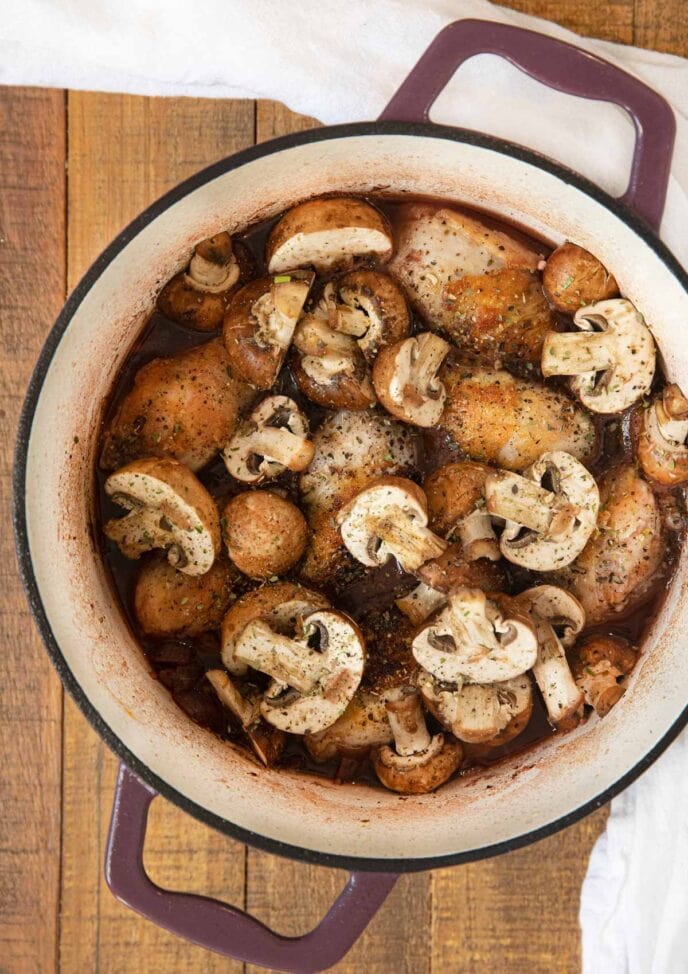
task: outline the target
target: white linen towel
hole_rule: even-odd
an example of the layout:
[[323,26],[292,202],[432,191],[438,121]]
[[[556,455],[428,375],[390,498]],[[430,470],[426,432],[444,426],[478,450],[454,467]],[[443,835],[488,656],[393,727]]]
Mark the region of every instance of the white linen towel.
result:
[[[0,29],[0,83],[65,87],[159,95],[271,98],[327,123],[376,118],[435,35],[448,23],[464,17],[485,18],[538,30],[583,46],[636,75],[664,95],[674,108],[679,127],[662,235],[682,264],[688,261],[688,60],[583,38],[553,24],[477,0],[347,0],[303,0],[292,4],[279,0],[146,0],[129,4],[116,0],[4,0]],[[685,732],[647,774],[613,802],[608,828],[593,851],[581,901],[584,974],[676,974],[688,970],[688,954],[682,944],[688,918],[688,737]],[[612,105],[568,97],[537,84],[494,55],[482,55],[464,64],[437,100],[431,114],[435,121],[486,131],[537,149],[581,172],[618,196],[625,189],[633,143],[633,128],[624,113]]]

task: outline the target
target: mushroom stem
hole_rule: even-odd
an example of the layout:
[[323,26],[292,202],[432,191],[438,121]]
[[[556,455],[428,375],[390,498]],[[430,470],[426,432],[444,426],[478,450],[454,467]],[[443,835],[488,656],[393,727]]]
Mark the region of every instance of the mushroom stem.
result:
[[327,671],[321,654],[300,642],[277,633],[261,620],[255,620],[247,625],[237,640],[235,648],[235,657],[241,662],[270,676],[277,681],[288,685],[304,694],[308,694],[321,682]]
[[174,540],[170,530],[163,529],[160,524],[161,518],[161,512],[148,508],[136,507],[123,517],[110,519],[105,526],[105,532],[108,538],[116,543],[126,557],[136,559],[146,552],[157,547],[163,548]]
[[311,286],[307,280],[299,279],[273,284],[270,289],[257,300],[250,311],[258,325],[256,340],[264,346],[276,346],[281,349],[286,349],[290,344],[298,318]]
[[312,444],[307,437],[299,436],[293,433],[287,427],[277,427],[265,426],[248,436],[247,440],[251,453],[297,471],[303,469],[303,460],[306,453],[310,459],[313,452]]
[[501,517],[542,534],[549,530],[557,511],[557,495],[530,480],[515,473],[504,471],[496,471],[488,475],[485,482],[486,507],[489,514]]
[[390,693],[386,700],[385,705],[395,744],[395,749],[398,755],[405,757],[423,753],[429,748],[431,741],[431,736],[427,728],[418,692],[410,687],[403,687]]
[[238,279],[239,273],[238,267],[232,258],[227,264],[222,264],[209,260],[196,252],[189,263],[188,276],[193,284],[197,284],[204,290],[211,291],[215,290],[220,291],[226,288],[231,278]]
[[374,529],[376,535],[395,558],[405,571],[414,571],[426,562],[441,555],[448,548],[448,543],[434,534],[430,529],[421,525],[415,520],[405,517],[400,509],[398,513],[392,509],[389,515],[376,522]]
[[534,613],[538,643],[538,651],[536,663],[533,667],[533,674],[543,697],[549,716],[553,723],[557,723],[572,716],[582,706],[583,696],[573,677],[562,645],[552,625]]
[[476,509],[460,521],[457,527],[457,533],[465,555],[470,562],[483,558],[493,561],[498,561],[501,556],[498,542],[493,528],[491,515],[483,510]]
[[396,600],[396,605],[405,616],[410,620],[413,625],[418,625],[426,620],[435,610],[445,603],[447,598],[446,594],[424,583],[420,582],[410,593]]
[[542,372],[545,377],[557,375],[575,375],[606,370],[615,363],[618,355],[616,335],[608,332],[599,332],[583,331],[581,332],[550,333],[542,362]]
[[336,306],[336,322],[335,329],[340,333],[358,338],[365,336],[370,325],[370,318],[363,309],[357,306],[351,306],[347,304],[342,304]]
[[244,697],[225,671],[217,669],[206,671],[206,677],[212,685],[221,701],[239,720],[245,731],[260,718],[258,701],[251,702]]
[[[407,396],[411,396],[415,393],[420,404],[427,397],[438,397],[442,388],[437,372],[448,352],[449,346],[441,337],[428,331],[417,336],[412,346],[408,385],[404,391]],[[421,395],[416,395],[419,390]]]

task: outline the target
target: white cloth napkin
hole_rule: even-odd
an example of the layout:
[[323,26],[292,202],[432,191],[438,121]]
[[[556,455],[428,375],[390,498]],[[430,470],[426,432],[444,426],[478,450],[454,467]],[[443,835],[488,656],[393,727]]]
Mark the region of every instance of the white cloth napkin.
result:
[[[376,118],[440,28],[459,18],[478,17],[528,27],[579,44],[638,76],[666,96],[676,112],[678,134],[662,236],[683,265],[688,261],[688,60],[583,38],[550,23],[495,6],[484,0],[301,0],[297,4],[264,0],[146,0],[130,4],[117,0],[3,0],[0,22],[0,83],[38,85],[162,95],[273,98],[326,123]],[[688,740],[685,733],[644,777],[613,802],[607,831],[594,849],[582,894],[583,966],[585,974],[677,974],[688,969],[688,957],[681,943],[688,919]],[[438,99],[432,111],[433,120],[486,131],[539,150],[575,168],[618,196],[625,188],[633,146],[633,128],[624,113],[612,105],[568,97],[536,84],[500,58],[484,54],[464,64]]]

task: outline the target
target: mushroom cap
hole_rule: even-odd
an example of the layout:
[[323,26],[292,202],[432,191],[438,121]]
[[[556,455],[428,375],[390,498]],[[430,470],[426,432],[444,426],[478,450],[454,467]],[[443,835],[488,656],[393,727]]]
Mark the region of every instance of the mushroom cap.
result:
[[[391,557],[395,557],[406,570],[414,570],[425,561],[440,554],[447,545],[427,531],[427,506],[424,493],[416,484],[406,478],[396,477],[381,477],[360,492],[338,512],[337,518],[343,542],[350,553],[362,564],[370,566],[382,565]],[[412,544],[407,546],[404,538],[390,537],[386,540],[381,536],[389,531],[394,535],[414,532]],[[418,534],[418,545],[414,543]]]
[[505,572],[501,564],[487,558],[470,559],[461,543],[455,543],[449,546],[444,553],[421,566],[416,572],[417,577],[431,588],[447,593],[459,585],[491,591],[501,591],[505,589],[507,580]]
[[229,233],[221,232],[197,244],[188,266],[172,278],[163,288],[157,298],[157,305],[160,311],[170,319],[199,331],[214,331],[221,326],[230,296],[242,280],[246,280],[252,271],[252,261],[249,250],[240,244],[234,247]]
[[363,690],[360,686],[343,713],[335,722],[325,729],[314,734],[304,735],[304,744],[312,758],[318,762],[326,762],[338,757],[362,757],[368,754],[371,748],[391,742],[393,737],[385,706],[385,695]]
[[[572,563],[583,550],[595,528],[600,505],[599,490],[593,477],[575,457],[562,451],[545,453],[521,475],[495,470],[487,476],[484,488],[487,512],[506,519],[500,539],[500,551],[512,563],[537,571],[554,571]],[[545,481],[551,482],[551,490],[544,486]]]
[[176,635],[191,636],[218,628],[231,600],[233,587],[237,574],[231,563],[226,558],[218,557],[208,571],[201,576],[181,572],[172,566],[163,554],[156,554],[142,564],[136,582],[134,597],[134,612],[142,630],[146,635],[157,637]]
[[536,461],[543,452],[563,450],[586,462],[597,454],[599,439],[593,418],[564,393],[536,381],[514,377],[508,371],[469,367],[448,359],[442,367],[441,377],[447,391],[447,400],[439,428],[466,457],[510,470],[520,471]]
[[570,242],[566,242],[554,250],[547,260],[542,277],[544,291],[552,306],[558,311],[571,314],[583,306],[618,296],[618,286],[615,279],[601,262],[587,250]]
[[223,333],[224,341],[232,368],[255,387],[262,390],[270,389],[275,382],[291,342],[293,334],[314,280],[314,274],[296,270],[286,274],[268,276],[249,282],[231,297],[224,320]]
[[274,680],[262,699],[261,712],[266,721],[284,731],[300,735],[317,732],[330,726],[343,714],[358,688],[363,674],[365,659],[365,643],[359,627],[347,615],[332,609],[318,609],[303,618],[304,647],[310,632],[317,632],[323,673],[317,687],[307,694],[302,694]]
[[305,469],[312,460],[315,449],[314,444],[308,439],[309,431],[307,419],[293,400],[285,396],[269,396],[256,406],[223,450],[223,459],[229,473],[237,480],[255,485],[278,476],[288,469],[297,472]]
[[296,330],[290,360],[291,371],[300,390],[308,399],[326,408],[333,409],[361,410],[370,408],[375,402],[375,395],[364,355],[353,338],[333,330],[325,321],[313,315],[308,315],[303,318]]
[[362,268],[352,271],[340,279],[336,286],[336,296],[341,303],[338,308],[336,330],[355,335],[357,343],[369,363],[373,362],[380,348],[404,339],[410,331],[411,321],[407,300],[404,292],[388,275],[376,270]]
[[393,243],[391,230],[384,216],[375,208],[362,200],[348,197],[333,197],[308,200],[288,210],[271,230],[266,249],[266,261],[270,273],[278,273],[296,267],[314,267],[318,272],[350,267],[356,257],[374,257],[381,261],[388,260],[392,253]]
[[152,360],[137,371],[133,387],[119,402],[105,432],[100,464],[103,470],[114,470],[133,460],[154,457],[173,457],[196,471],[212,460],[234,433],[241,409],[250,402],[254,394],[250,387],[231,371],[229,359],[221,339],[214,339],[204,344],[177,355]]
[[427,477],[423,484],[428,504],[429,522],[430,528],[444,538],[459,540],[467,558],[472,561],[485,558],[497,562],[501,556],[491,517],[485,509],[484,487],[486,478],[492,470],[489,466],[469,461],[460,461],[440,467]]
[[580,308],[573,316],[578,333],[550,333],[544,341],[542,357],[543,376],[570,375],[570,388],[588,410],[594,413],[609,415],[621,412],[642,398],[650,389],[655,372],[656,350],[653,336],[640,313],[628,299],[614,298]]
[[577,684],[583,693],[587,704],[593,707],[599,716],[605,716],[624,694],[625,690],[624,679],[635,667],[638,657],[638,651],[626,640],[620,637],[611,635],[592,635],[583,640],[575,650],[572,663],[572,671]]
[[493,746],[499,746],[495,741],[508,730],[512,732],[511,740],[526,727],[532,713],[533,705],[532,683],[527,673],[507,681],[490,684],[466,684],[460,687],[439,683],[429,673],[421,673],[418,682],[420,692],[428,709],[442,725],[461,741],[468,743],[482,743],[491,742]]
[[448,342],[430,332],[425,332],[380,349],[373,367],[373,383],[378,399],[385,409],[398,419],[409,424],[422,427],[432,427],[438,423],[442,415],[446,398],[446,390],[438,376],[439,369],[449,350]]
[[420,666],[439,680],[458,686],[464,683],[486,683],[501,682],[520,676],[532,667],[537,657],[537,640],[533,624],[520,607],[512,605],[503,610],[497,596],[491,597],[481,590],[461,587],[449,594],[447,605],[430,618],[419,630],[412,643],[413,654]]
[[688,447],[685,442],[688,435],[688,401],[677,385],[671,384],[657,394],[649,405],[641,411],[637,441],[637,456],[644,473],[655,482],[664,486],[677,486],[688,482]]
[[268,490],[242,493],[231,499],[224,508],[223,514],[224,536],[229,556],[240,571],[254,579],[264,579],[287,572],[302,556],[308,540],[308,528],[304,516],[296,505]]
[[182,572],[191,575],[203,575],[210,569],[221,547],[219,516],[214,501],[206,489],[187,467],[173,459],[147,459],[134,461],[109,476],[104,484],[107,495],[115,502],[129,511],[125,516],[108,521],[104,528],[106,535],[115,542],[126,557],[137,559],[143,552],[157,548],[167,549],[169,562]]
[[316,609],[325,608],[329,605],[328,600],[319,593],[295,583],[281,581],[255,589],[238,599],[230,608],[222,621],[221,633],[222,661],[229,672],[237,676],[244,675],[249,668],[235,658],[236,641],[248,624],[256,620],[263,620],[275,631],[290,635],[299,627],[301,619]]
[[372,751],[371,762],[379,781],[389,789],[402,794],[424,794],[434,791],[448,780],[461,765],[463,758],[463,749],[461,743],[441,733],[433,736],[427,751],[413,759],[401,757],[387,744]]
[[584,628],[586,620],[585,610],[577,598],[570,592],[558,586],[546,584],[527,589],[514,598],[537,617],[547,622],[554,628],[561,643],[566,649],[573,646],[577,637]]

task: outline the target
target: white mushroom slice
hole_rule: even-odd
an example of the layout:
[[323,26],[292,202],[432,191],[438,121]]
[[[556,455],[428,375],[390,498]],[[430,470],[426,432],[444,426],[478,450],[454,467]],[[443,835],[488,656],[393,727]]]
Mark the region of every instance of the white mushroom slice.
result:
[[[511,562],[538,571],[556,570],[570,564],[582,551],[595,528],[599,507],[599,491],[592,476],[581,463],[568,453],[556,451],[544,454],[521,475],[505,471],[494,471],[487,476],[484,487],[487,511],[492,515],[504,518],[506,522],[500,540],[501,553]],[[548,481],[549,487],[541,486]]]
[[258,345],[265,347],[275,346],[281,349],[288,349],[297,323],[310,289],[310,281],[288,278],[283,280],[276,276],[269,291],[256,301],[251,310],[252,315],[256,323],[255,339]]
[[286,396],[269,396],[252,411],[247,422],[243,424],[223,451],[223,459],[229,473],[242,482],[256,484],[277,477],[286,470],[299,471],[304,470],[312,460],[315,448],[308,436],[308,422],[294,401]]
[[470,562],[483,558],[493,561],[498,561],[501,556],[498,540],[495,533],[491,515],[483,509],[476,509],[459,521],[455,529],[456,534],[461,543],[465,556]]
[[211,241],[204,241],[196,247],[187,271],[184,275],[184,281],[193,288],[204,292],[217,293],[223,292],[234,286],[239,279],[240,271],[237,260],[232,251],[231,244],[231,238],[229,238],[227,250],[224,261],[219,261],[214,254],[214,259],[206,255],[207,248],[203,246]]
[[437,719],[459,739],[468,743],[483,743],[491,740],[501,733],[515,717],[528,716],[532,708],[532,684],[527,674],[507,681],[490,684],[467,684],[457,687],[439,683],[428,673],[421,673],[418,682],[419,689],[428,707]]
[[348,274],[339,281],[331,306],[332,311],[331,326],[340,332],[353,336],[367,361],[372,362],[381,346],[392,344],[407,336],[410,328],[410,317],[406,297],[402,290],[391,278],[377,270],[359,269]]
[[214,501],[203,485],[187,467],[173,459],[147,459],[134,461],[109,476],[105,483],[105,491],[114,502],[130,512],[123,517],[109,520],[104,527],[105,534],[115,542],[126,557],[137,560],[144,552],[157,548],[166,549],[169,563],[180,571],[190,575],[201,575],[209,571],[221,546],[219,516]]
[[647,409],[643,410],[640,435],[638,441],[638,458],[645,473],[656,482],[665,486],[675,486],[688,481],[688,447],[685,442],[688,437],[688,400],[677,385],[671,384],[657,395]]
[[446,594],[424,583],[420,582],[410,593],[395,600],[395,603],[402,613],[410,620],[413,625],[419,625],[448,600]]
[[395,558],[405,571],[414,571],[426,562],[441,555],[447,548],[447,543],[427,528],[427,506],[424,493],[416,484],[406,478],[383,477],[359,493],[336,515],[343,542],[355,559],[368,566],[382,565],[391,557]]
[[571,388],[585,406],[594,413],[611,414],[621,412],[636,402],[649,391],[654,376],[656,353],[654,339],[641,314],[628,299],[617,298],[605,300],[579,309],[574,316],[574,324],[581,330],[577,333],[550,332],[544,342],[542,356],[542,372],[545,377],[560,375],[572,376]]
[[314,315],[307,315],[300,322],[295,332],[293,342],[294,346],[301,354],[301,368],[317,383],[328,383],[333,377],[342,373],[354,374],[357,346],[354,339],[331,329],[325,321]]
[[241,692],[224,670],[209,670],[205,675],[213,687],[221,703],[229,709],[239,722],[257,757],[266,766],[272,765],[281,754],[284,744],[284,735],[276,729],[268,726],[262,719],[260,713],[260,697],[255,689],[248,696]]
[[446,781],[458,767],[462,759],[462,749],[456,742],[445,739],[445,734],[429,735],[417,690],[411,687],[402,687],[388,694],[385,705],[394,739],[394,748],[384,745],[373,753],[373,766],[381,782],[389,788],[404,793],[422,793],[431,791]]
[[563,647],[570,647],[585,624],[585,613],[582,606],[574,596],[559,587],[544,584],[527,590],[517,597],[517,601],[525,607],[535,624],[538,643],[537,661],[533,667],[533,673],[544,700],[550,721],[556,725],[576,717],[581,711],[583,703],[583,694],[576,684]]
[[355,257],[372,256],[383,262],[391,256],[393,244],[390,228],[381,213],[368,203],[354,198],[335,198],[310,200],[292,208],[280,219],[271,232],[267,246],[267,260],[270,273],[278,273],[291,268],[309,266],[321,271],[351,266]]
[[304,737],[304,743],[309,753],[316,761],[325,762],[339,757],[362,758],[373,748],[392,741],[393,737],[385,706],[385,694],[359,689],[340,718],[325,730]]
[[490,683],[507,680],[521,675],[533,666],[537,657],[537,641],[533,625],[528,622],[527,616],[508,616],[482,590],[459,587],[449,595],[447,605],[419,631],[412,643],[412,652],[419,665],[439,680],[461,687],[465,683]]
[[446,398],[446,389],[437,374],[449,350],[449,344],[429,331],[380,349],[373,367],[373,382],[377,396],[383,406],[399,420],[421,427],[432,427],[438,423],[442,415]]
[[[260,710],[265,720],[282,730],[295,734],[313,733],[332,725],[343,713],[359,685],[364,667],[364,641],[359,629],[348,617],[334,610],[317,610],[303,619],[303,633],[295,640],[276,632],[260,619],[248,624],[236,641],[235,654],[238,661],[273,677],[273,682],[264,697]],[[313,638],[317,639],[318,649],[310,648],[309,642]]]

